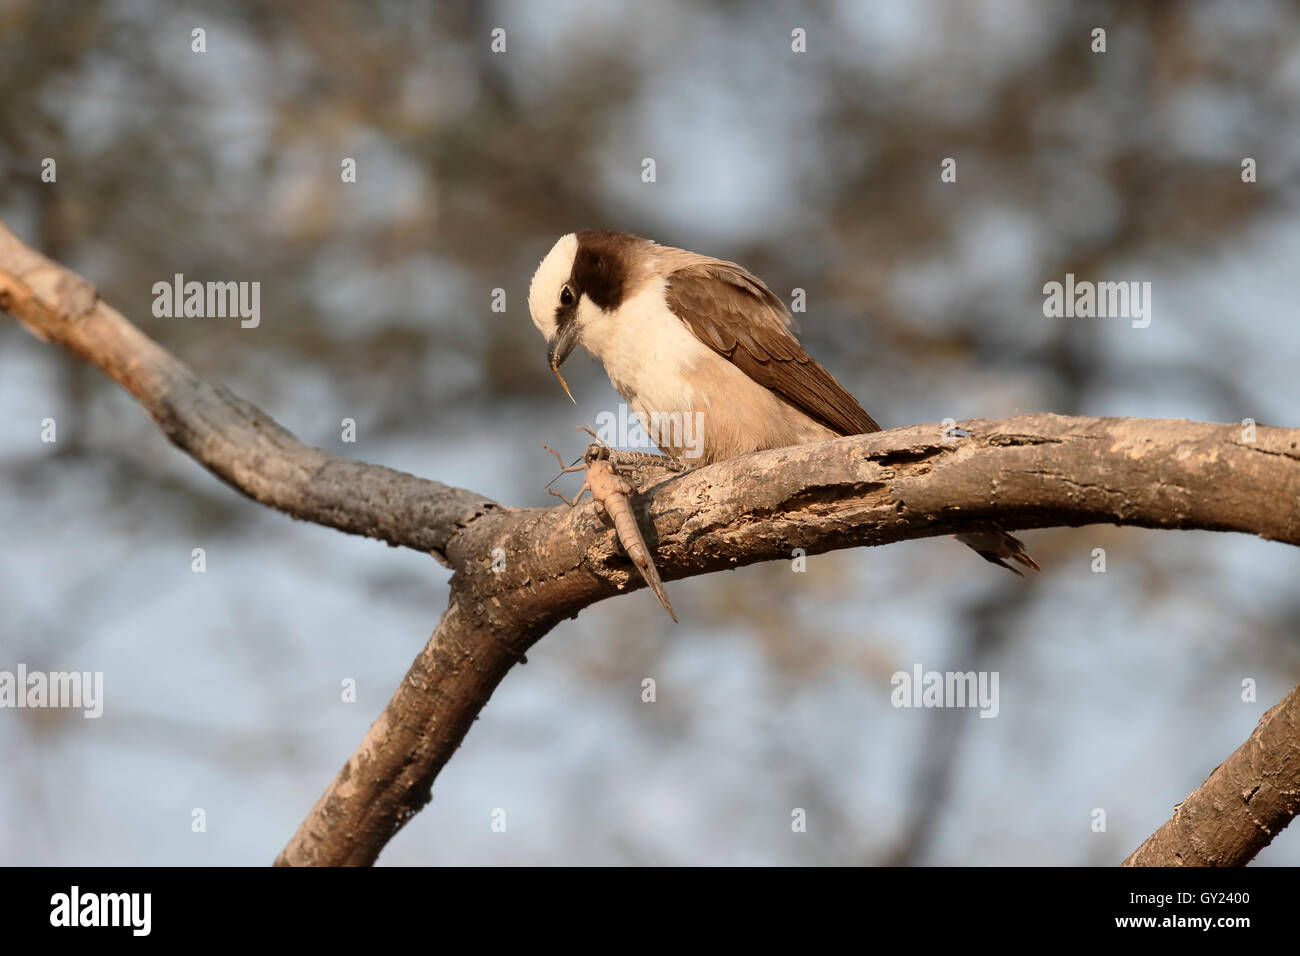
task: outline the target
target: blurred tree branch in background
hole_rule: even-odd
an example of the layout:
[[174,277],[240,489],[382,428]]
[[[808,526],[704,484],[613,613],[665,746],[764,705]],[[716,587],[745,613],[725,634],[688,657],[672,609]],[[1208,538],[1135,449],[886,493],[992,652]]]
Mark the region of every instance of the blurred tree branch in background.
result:
[[[281,864],[370,864],[400,827],[429,801],[432,784],[507,671],[552,627],[597,601],[642,584],[592,510],[505,508],[477,494],[378,466],[342,459],[301,443],[257,408],[204,381],[101,300],[90,283],[30,249],[0,225],[0,305],[40,338],[55,341],[110,375],[132,393],[175,444],[244,495],[301,519],[431,553],[454,569],[449,608],[388,705],[277,860]],[[1300,545],[1300,511],[1275,504],[1300,500],[1300,430],[1260,427],[1249,441],[1238,427],[1182,421],[1072,418],[1040,413],[1001,421],[973,420],[949,435],[931,424],[750,455],[669,479],[638,499],[637,508],[665,580],[787,557],[795,547],[812,553],[1006,525],[1009,530],[1106,522],[1154,528],[1236,531]],[[1196,840],[1203,861],[1246,862],[1294,813],[1296,749],[1292,707],[1266,716],[1244,763],[1235,757],[1174,820],[1175,836],[1156,835],[1134,856],[1168,863],[1167,849]],[[1241,802],[1268,806],[1266,822],[1247,809],[1233,814],[1201,811],[1204,801],[1263,774],[1270,782],[1241,789]]]

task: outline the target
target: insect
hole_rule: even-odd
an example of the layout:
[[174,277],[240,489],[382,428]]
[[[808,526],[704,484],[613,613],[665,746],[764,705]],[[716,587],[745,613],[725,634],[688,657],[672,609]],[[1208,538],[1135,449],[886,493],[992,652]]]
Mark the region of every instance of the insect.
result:
[[[661,604],[676,624],[677,619],[644,539],[638,526],[628,497],[635,489],[624,472],[636,467],[636,462],[626,466],[612,460],[610,447],[595,441],[587,449],[581,462],[567,467],[558,452],[544,445],[558,460],[562,474],[585,470],[584,483],[572,500],[548,486],[548,493],[559,498],[571,507],[576,507],[583,495],[590,491],[596,504],[597,512],[609,515],[625,551]],[[660,456],[645,456],[658,459]]]

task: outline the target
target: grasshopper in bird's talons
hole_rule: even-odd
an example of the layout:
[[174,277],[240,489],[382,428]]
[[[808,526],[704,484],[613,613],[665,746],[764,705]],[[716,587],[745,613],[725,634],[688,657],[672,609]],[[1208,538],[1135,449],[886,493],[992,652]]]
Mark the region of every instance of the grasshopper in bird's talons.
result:
[[635,489],[611,458],[609,447],[594,441],[588,448],[580,463],[566,467],[558,452],[544,445],[558,460],[562,473],[586,470],[584,483],[572,500],[566,498],[559,492],[547,486],[548,493],[558,497],[571,507],[575,507],[585,493],[590,491],[599,511],[608,514],[625,551],[661,604],[677,624],[677,619],[644,539],[636,522],[629,498]]

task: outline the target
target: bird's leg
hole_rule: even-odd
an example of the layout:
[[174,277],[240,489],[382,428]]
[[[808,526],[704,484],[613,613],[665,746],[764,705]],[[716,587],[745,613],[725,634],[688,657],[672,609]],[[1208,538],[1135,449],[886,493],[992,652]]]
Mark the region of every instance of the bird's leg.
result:
[[689,470],[690,466],[680,460],[667,456],[636,452],[626,452],[611,456],[611,461],[627,475],[637,491],[644,491],[655,485],[682,474]]
[[[640,480],[644,471],[660,471],[677,474],[689,470],[691,466],[681,459],[669,455],[618,449],[608,448],[608,459],[625,473],[634,475],[634,482],[638,487],[644,482]],[[585,432],[597,440],[587,448],[589,455],[595,446],[607,447],[597,434],[588,426],[576,426],[578,430]]]
[[641,491],[671,476],[686,472],[691,466],[681,460],[671,456],[645,452],[616,449],[594,443],[588,447],[588,455],[597,447],[605,448],[608,453],[607,457],[611,465],[631,482],[634,491]]
[[689,470],[690,466],[684,461],[669,455],[611,449],[610,459],[620,465],[641,469],[642,468],[658,469],[675,473],[680,473]]

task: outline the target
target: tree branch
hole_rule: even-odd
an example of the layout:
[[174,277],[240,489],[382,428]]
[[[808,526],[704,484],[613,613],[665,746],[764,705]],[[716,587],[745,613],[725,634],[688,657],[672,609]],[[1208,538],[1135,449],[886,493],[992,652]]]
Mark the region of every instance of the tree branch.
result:
[[231,486],[251,498],[300,519],[433,554],[440,559],[451,537],[476,517],[499,506],[483,496],[380,466],[349,461],[304,444],[259,409],[218,386],[207,383],[99,298],[93,286],[74,273],[31,250],[0,223],[0,309],[10,312],[38,338],[55,341],[107,373],[132,394],[174,444]]
[[1172,817],[1125,860],[1123,866],[1241,866],[1252,860],[1300,811],[1300,684],[1263,716],[1249,739],[1211,773],[1208,779],[1176,808]]
[[[381,716],[276,861],[282,864],[363,864],[372,863],[391,836],[429,800],[433,781],[507,670],[547,631],[582,608],[643,583],[592,508],[509,509],[469,491],[336,456],[304,445],[255,407],[204,381],[106,305],[81,278],[31,251],[0,225],[0,305],[38,335],[58,342],[110,374],[131,392],[178,446],[243,494],[298,518],[433,553],[454,569],[448,610]],[[1239,427],[1182,421],[1072,418],[1042,414],[1005,420],[964,422],[964,432],[946,439],[939,425],[921,425],[750,455],[670,478],[637,499],[638,518],[665,581],[792,555],[794,547],[812,553],[999,526],[1008,530],[1105,522],[1156,528],[1237,531],[1300,545],[1300,511],[1276,503],[1300,500],[1300,430],[1260,427],[1248,442]]]

